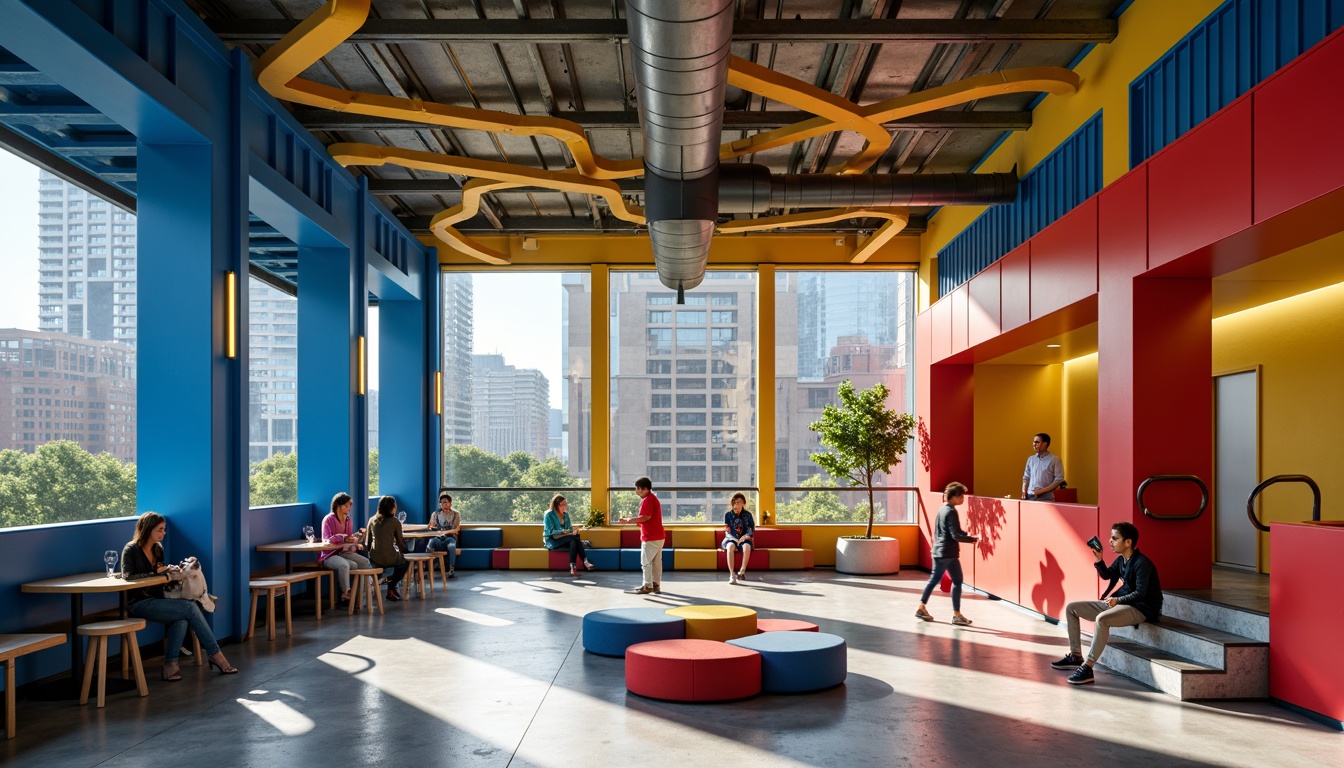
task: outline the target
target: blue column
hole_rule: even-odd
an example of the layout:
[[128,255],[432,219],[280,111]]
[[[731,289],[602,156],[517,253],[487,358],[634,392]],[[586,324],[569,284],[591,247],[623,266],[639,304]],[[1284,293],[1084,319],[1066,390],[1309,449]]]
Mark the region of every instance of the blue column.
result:
[[214,613],[215,632],[221,636],[239,634],[246,604],[246,559],[240,560],[242,519],[246,509],[244,457],[246,425],[242,377],[246,369],[245,353],[232,360],[225,357],[225,273],[232,270],[245,282],[247,273],[242,244],[242,180],[230,147],[207,144],[168,145],[141,143],[138,148],[138,508],[160,512],[169,519],[168,556],[176,560],[193,554],[201,559],[211,590],[225,597],[224,610]]
[[298,259],[298,501],[315,503],[321,516],[327,513],[332,495],[345,490],[356,500],[351,515],[362,524],[367,494],[367,441],[364,397],[357,395],[356,340],[365,331],[366,296],[363,257],[348,249],[300,247]]

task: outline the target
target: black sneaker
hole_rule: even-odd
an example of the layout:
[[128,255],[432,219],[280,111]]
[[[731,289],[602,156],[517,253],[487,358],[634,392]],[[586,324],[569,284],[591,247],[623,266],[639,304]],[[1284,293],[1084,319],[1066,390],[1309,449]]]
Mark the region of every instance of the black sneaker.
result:
[[452,579],[456,578],[456,575],[454,570],[450,568],[445,578]]
[[1092,668],[1084,664],[1079,666],[1075,672],[1068,679],[1068,684],[1076,685],[1093,684],[1095,680]]
[[1083,664],[1084,660],[1080,655],[1070,652],[1061,659],[1050,664],[1051,667],[1058,670],[1072,670]]

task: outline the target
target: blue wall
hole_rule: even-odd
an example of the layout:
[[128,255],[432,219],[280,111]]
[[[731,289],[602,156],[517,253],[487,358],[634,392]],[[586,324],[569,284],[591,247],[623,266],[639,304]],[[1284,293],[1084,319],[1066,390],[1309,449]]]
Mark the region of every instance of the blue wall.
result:
[[1099,111],[1020,180],[1017,200],[1010,204],[990,207],[938,253],[939,296],[947,294],[1097,192],[1102,189],[1102,123]]
[[1138,165],[1321,40],[1344,23],[1344,0],[1228,0],[1130,85],[1130,167]]

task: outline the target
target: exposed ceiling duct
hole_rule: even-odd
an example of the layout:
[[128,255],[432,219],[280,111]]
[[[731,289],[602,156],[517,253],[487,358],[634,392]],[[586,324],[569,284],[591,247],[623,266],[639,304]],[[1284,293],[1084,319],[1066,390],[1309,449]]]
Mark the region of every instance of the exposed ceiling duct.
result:
[[729,66],[734,7],[733,0],[625,0],[640,121],[644,142],[644,208],[658,276],[665,286],[682,292],[702,283],[719,213],[759,213],[778,208],[824,208],[1006,203],[1016,198],[1016,174],[773,175],[764,165],[719,165],[719,154]]
[[657,272],[663,284],[679,291],[697,286],[703,279],[718,214],[719,148],[730,55],[734,0],[626,0],[633,70],[644,143],[645,209]]

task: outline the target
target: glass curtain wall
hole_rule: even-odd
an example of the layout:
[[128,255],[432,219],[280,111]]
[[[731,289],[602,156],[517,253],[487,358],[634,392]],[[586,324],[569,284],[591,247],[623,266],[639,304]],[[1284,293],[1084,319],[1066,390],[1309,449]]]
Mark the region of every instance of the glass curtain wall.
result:
[[739,490],[755,496],[756,408],[755,371],[757,276],[756,272],[709,272],[701,285],[685,294],[685,304],[676,304],[676,293],[662,285],[654,272],[612,272],[610,280],[610,343],[611,359],[610,470],[612,517],[635,514],[638,503],[632,483],[643,475],[651,479],[667,522],[716,522],[721,520],[731,494]]
[[[867,522],[867,492],[834,490],[848,482],[829,477],[811,460],[811,454],[824,449],[809,425],[820,419],[825,405],[837,402],[837,386],[849,379],[860,391],[882,382],[890,390],[887,406],[905,412],[914,412],[913,369],[914,273],[907,271],[779,271],[776,275],[776,460],[777,518],[779,523],[824,523]],[[904,462],[878,480],[874,501],[876,522],[913,523],[916,498],[899,487],[913,485],[914,440]]]
[[447,272],[442,276],[443,372],[443,484],[465,522],[540,522],[552,496],[560,492],[568,499],[570,516],[582,523],[590,510],[591,385],[590,279],[587,273]]
[[133,215],[16,157],[0,151],[0,180],[12,193],[0,216],[0,230],[7,233],[5,256],[0,261],[0,527],[35,525],[135,515],[136,511],[137,386],[136,363],[136,223]]

